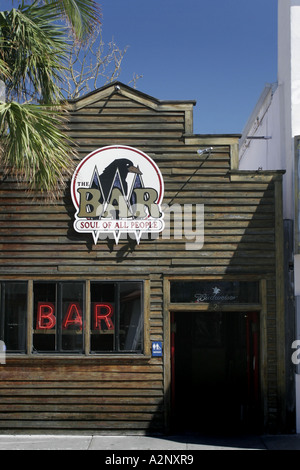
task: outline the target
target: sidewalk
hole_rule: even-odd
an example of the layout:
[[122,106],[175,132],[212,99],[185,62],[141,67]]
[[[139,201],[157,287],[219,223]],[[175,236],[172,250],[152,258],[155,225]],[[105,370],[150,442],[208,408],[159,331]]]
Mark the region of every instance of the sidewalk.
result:
[[248,436],[224,437],[210,437],[197,435],[171,436],[113,436],[91,435],[24,435],[20,434],[12,435],[1,434],[0,437],[0,450],[103,450],[109,452],[113,451],[132,450],[137,451],[141,450],[160,451],[175,451],[180,452],[204,450],[300,450],[300,434],[286,435]]

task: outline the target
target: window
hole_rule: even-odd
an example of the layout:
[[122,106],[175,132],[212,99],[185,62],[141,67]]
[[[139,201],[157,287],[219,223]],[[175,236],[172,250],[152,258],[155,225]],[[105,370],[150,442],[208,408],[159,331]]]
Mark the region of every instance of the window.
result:
[[83,332],[84,316],[84,291],[85,284],[82,282],[39,282],[34,284],[34,305],[33,328],[33,352],[67,352],[82,353],[84,350]]
[[[88,354],[111,353],[143,353],[144,322],[143,305],[143,282],[119,282],[51,281],[39,281],[29,283],[33,286],[32,296],[32,311],[27,313],[27,298],[28,282],[11,282],[0,282],[0,340],[4,341],[7,352],[42,354]],[[86,302],[87,287],[91,288],[88,294],[89,306]],[[31,332],[33,336],[26,337]]]
[[5,344],[7,352],[26,352],[26,336],[27,300],[27,282],[9,282],[0,282],[0,329],[1,339]]
[[114,351],[119,352],[125,351],[129,352],[134,351],[142,352],[143,325],[142,304],[142,284],[138,282],[128,282],[110,283],[92,282],[91,285],[91,350],[93,353]]

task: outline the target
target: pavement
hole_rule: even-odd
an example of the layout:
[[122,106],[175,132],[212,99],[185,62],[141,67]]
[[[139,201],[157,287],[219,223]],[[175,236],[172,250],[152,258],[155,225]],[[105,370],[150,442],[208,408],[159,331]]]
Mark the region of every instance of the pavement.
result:
[[82,451],[89,450],[99,450],[104,451],[110,456],[112,452],[125,451],[137,451],[172,451],[181,454],[183,453],[202,450],[300,450],[300,434],[280,435],[267,435],[259,436],[253,435],[221,436],[207,436],[195,434],[163,436],[117,435],[73,435],[67,434],[63,435],[37,434],[25,435],[27,434],[0,434],[0,450],[78,450]]

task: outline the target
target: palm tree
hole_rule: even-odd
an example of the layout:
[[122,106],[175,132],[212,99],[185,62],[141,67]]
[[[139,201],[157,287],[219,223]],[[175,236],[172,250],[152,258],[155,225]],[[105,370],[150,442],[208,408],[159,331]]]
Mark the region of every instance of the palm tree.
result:
[[[5,89],[5,97],[0,103],[0,164],[7,172],[12,173],[20,180],[29,182],[30,187],[54,194],[66,175],[72,171],[73,156],[75,151],[73,143],[69,141],[63,129],[67,110],[63,107],[60,83],[68,50],[72,45],[72,41],[85,41],[100,21],[100,12],[94,0],[36,0],[27,5],[23,1],[19,6],[8,11],[0,12],[0,79]],[[71,42],[69,32],[71,28],[73,36]]]

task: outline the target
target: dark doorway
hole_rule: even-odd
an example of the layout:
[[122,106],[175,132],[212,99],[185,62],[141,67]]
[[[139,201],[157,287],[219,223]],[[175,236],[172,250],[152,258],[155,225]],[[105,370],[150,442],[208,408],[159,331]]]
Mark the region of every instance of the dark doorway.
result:
[[259,345],[259,315],[255,312],[246,313],[236,312],[177,312],[171,314],[172,318],[171,360],[172,372],[172,426],[174,430],[180,431],[203,432],[237,432],[244,431],[259,432]]

